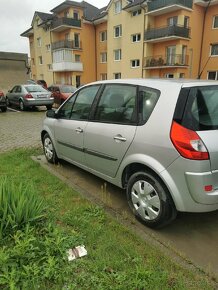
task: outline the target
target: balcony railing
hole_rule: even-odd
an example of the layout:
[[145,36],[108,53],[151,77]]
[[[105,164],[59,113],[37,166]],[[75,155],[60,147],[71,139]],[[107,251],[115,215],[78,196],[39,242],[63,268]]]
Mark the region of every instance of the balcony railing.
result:
[[165,8],[167,6],[178,5],[186,7],[191,9],[193,4],[193,1],[191,0],[155,0],[147,3],[148,5],[148,11],[153,11],[158,9]]
[[184,66],[188,66],[188,55],[178,54],[170,54],[167,56],[163,56],[161,55],[149,57],[144,58],[144,68],[149,68],[166,67],[175,67],[175,66],[179,67]]
[[64,17],[62,18],[57,18],[52,21],[51,29],[53,30],[60,27],[60,26],[75,27],[81,27],[81,20],[79,19],[75,19]]
[[155,28],[151,29],[145,31],[144,36],[144,40],[147,41],[161,38],[165,38],[174,36],[175,37],[190,38],[190,29],[183,26],[176,25],[172,25],[172,26],[163,27],[159,28]]
[[82,49],[82,46],[80,41],[70,40],[62,40],[64,41],[59,41],[52,43],[52,50],[63,49]]

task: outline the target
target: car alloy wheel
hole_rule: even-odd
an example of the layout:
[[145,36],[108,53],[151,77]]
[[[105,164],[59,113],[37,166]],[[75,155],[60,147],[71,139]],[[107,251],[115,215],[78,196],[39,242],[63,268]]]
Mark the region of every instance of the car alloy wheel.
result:
[[148,226],[153,228],[157,227],[161,227],[171,222],[176,216],[177,211],[176,210],[172,199],[167,189],[162,182],[158,176],[148,170],[143,172],[137,172],[131,176],[127,185],[127,197],[128,203],[134,215],[142,221]]
[[46,133],[43,139],[43,147],[45,156],[48,162],[52,163],[56,163],[58,159],[56,153],[56,152],[51,139],[49,135]]

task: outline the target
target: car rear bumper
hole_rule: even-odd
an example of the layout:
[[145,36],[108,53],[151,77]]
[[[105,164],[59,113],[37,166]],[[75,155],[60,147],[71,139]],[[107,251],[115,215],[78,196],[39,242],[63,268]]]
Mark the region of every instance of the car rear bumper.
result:
[[185,175],[186,180],[189,191],[192,197],[195,201],[199,203],[211,205],[214,204],[218,204],[218,171],[213,171],[215,172],[206,172],[200,173],[186,172]]
[[51,98],[47,99],[32,99],[24,100],[24,104],[26,107],[35,106],[40,106],[53,105],[54,101],[54,98]]

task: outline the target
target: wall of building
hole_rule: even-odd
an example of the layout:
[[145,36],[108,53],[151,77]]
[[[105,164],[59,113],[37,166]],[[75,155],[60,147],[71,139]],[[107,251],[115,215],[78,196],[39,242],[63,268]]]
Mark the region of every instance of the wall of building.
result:
[[29,74],[27,74],[28,70],[27,67],[29,66],[28,61],[28,56],[29,55],[20,53],[4,52],[0,52],[0,90],[3,90],[4,92],[5,93],[15,85],[25,83],[29,78]]
[[[104,22],[97,25],[96,26],[96,55],[97,73],[97,80],[101,80],[102,79],[102,75],[105,74],[107,75],[107,70],[108,54],[107,57],[107,61],[106,63],[102,63],[101,60],[101,53],[107,53],[107,40],[103,41],[101,41],[100,36],[101,32],[107,31],[107,22]],[[108,35],[107,36],[108,38]]]

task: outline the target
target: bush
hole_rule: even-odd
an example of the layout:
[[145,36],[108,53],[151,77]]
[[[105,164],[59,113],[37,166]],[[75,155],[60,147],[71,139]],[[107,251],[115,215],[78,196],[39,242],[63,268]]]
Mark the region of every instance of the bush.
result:
[[33,224],[38,222],[45,218],[45,211],[46,207],[44,202],[41,197],[36,194],[33,189],[33,186],[29,185],[25,185],[21,183],[17,186],[10,180],[6,178],[0,180],[0,239],[7,234],[10,234],[28,224]]

